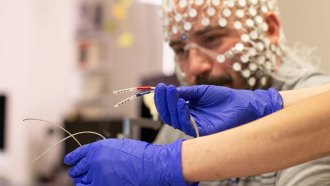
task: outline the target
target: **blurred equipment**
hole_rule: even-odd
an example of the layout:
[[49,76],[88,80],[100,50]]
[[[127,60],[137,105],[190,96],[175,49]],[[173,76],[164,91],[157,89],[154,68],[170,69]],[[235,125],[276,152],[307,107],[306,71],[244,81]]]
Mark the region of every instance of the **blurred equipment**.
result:
[[[75,133],[83,131],[93,131],[99,133],[105,137],[106,138],[115,138],[123,132],[123,128],[122,121],[121,119],[76,119],[74,120],[66,120],[64,123],[64,128],[72,133],[72,134]],[[89,143],[91,143],[97,141],[101,139],[100,137],[94,135],[90,135],[86,134],[87,135],[81,135],[75,136],[78,141],[83,145]],[[79,146],[76,141],[72,139],[68,139],[65,143],[65,150],[64,154],[66,154],[70,152],[79,147]]]
[[5,129],[6,123],[5,125],[6,121],[6,96],[4,95],[0,95],[0,151],[4,151],[5,149],[5,142],[6,144],[5,137],[5,131],[6,127]]

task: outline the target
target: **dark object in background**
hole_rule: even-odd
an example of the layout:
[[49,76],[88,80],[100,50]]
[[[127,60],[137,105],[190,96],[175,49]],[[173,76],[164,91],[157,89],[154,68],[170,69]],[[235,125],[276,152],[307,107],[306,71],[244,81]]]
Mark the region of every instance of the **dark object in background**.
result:
[[6,96],[2,95],[0,95],[0,149],[1,151],[5,150],[5,135],[6,119]]
[[[156,86],[160,83],[164,83],[168,85],[171,85],[180,86],[179,82],[176,77],[175,75],[170,76],[158,75],[159,76],[154,76],[142,79],[142,86]],[[143,141],[145,141],[151,143],[155,140],[156,136],[157,135],[159,130],[155,130],[150,128],[146,128],[142,127],[140,133],[142,142]],[[148,108],[144,103],[142,99],[139,100],[141,101],[140,108],[140,117],[145,118],[152,118],[152,116],[151,116]]]
[[103,25],[101,24],[105,21],[103,21],[103,16],[104,12],[103,11],[103,6],[105,6],[100,3],[97,3],[95,6],[95,14],[93,19],[94,25],[97,30],[102,30]]
[[[123,119],[112,119],[96,120],[79,119],[71,121],[67,120],[64,123],[64,128],[69,131],[73,134],[74,133],[85,131],[91,131],[99,133],[105,137],[108,138],[116,138],[118,134],[123,133]],[[95,142],[102,139],[100,137],[92,134],[83,134],[75,136],[77,139],[82,145],[90,143]],[[67,154],[79,147],[79,146],[76,141],[71,138],[72,139],[68,139],[65,143],[65,150],[64,154]]]

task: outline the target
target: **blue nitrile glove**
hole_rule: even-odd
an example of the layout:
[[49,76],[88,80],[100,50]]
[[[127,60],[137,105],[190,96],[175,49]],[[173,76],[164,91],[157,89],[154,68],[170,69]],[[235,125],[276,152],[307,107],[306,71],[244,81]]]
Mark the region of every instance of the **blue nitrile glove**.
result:
[[278,92],[272,88],[267,90],[257,90],[253,91],[249,90],[240,90],[217,86],[205,85],[176,87],[172,85],[168,86],[161,83],[156,87],[154,99],[157,109],[160,115],[161,120],[167,124],[186,133],[187,135],[196,136],[195,132],[190,122],[190,113],[195,120],[201,136],[207,135],[223,131],[255,120],[281,109],[283,104],[282,98]]
[[181,160],[181,150],[182,140],[179,140],[171,144],[163,145],[155,145],[140,141],[125,139],[108,139],[85,145],[68,154],[64,159],[65,164],[72,166],[68,173],[73,179],[74,186],[124,186],[128,185],[137,186],[143,185],[148,186],[164,185],[169,186],[184,186],[189,184],[185,183],[182,173]]

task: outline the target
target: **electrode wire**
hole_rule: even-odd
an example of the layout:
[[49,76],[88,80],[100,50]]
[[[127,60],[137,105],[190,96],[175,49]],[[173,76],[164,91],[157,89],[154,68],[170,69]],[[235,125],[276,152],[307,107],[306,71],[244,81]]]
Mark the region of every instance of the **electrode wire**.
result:
[[138,86],[140,87],[135,87],[122,89],[113,91],[113,94],[118,94],[130,92],[142,90],[155,90],[155,87],[149,86]]
[[105,137],[98,133],[90,131],[82,131],[84,132],[80,132],[72,134],[61,140],[55,144],[47,150],[32,161],[30,165],[32,165],[41,158],[48,153],[58,145],[63,142],[70,138],[75,138],[74,136],[82,134],[93,134],[99,136],[104,139],[106,139]]
[[26,118],[28,119],[23,119],[23,123],[25,121],[39,121],[53,125],[57,126],[59,128],[69,135],[70,136],[72,136],[74,140],[78,143],[79,146],[82,146],[80,142],[73,136],[72,135],[71,133],[61,126],[59,125],[45,120],[33,118]]
[[30,165],[32,165],[41,158],[48,153],[59,144],[70,138],[72,138],[76,141],[79,146],[82,146],[80,142],[75,137],[75,135],[84,134],[93,134],[98,136],[102,138],[103,139],[107,139],[104,136],[96,132],[90,131],[85,131],[72,134],[64,128],[57,124],[53,123],[50,122],[45,120],[33,118],[26,118],[28,119],[24,119],[23,122],[26,121],[39,121],[53,125],[57,126],[59,128],[63,131],[67,133],[70,136],[66,137],[58,142],[47,150],[32,161]]

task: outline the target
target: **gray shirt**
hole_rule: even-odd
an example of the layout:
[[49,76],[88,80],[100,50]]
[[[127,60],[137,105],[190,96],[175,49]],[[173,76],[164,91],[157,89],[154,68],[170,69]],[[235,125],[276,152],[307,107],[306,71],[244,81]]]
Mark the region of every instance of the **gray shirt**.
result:
[[[276,172],[269,173],[258,176],[243,178],[240,179],[239,186],[304,186],[330,186],[330,156],[326,157],[322,158],[292,167]],[[274,83],[274,87],[278,90],[289,90],[309,87],[324,84],[330,82],[330,77],[320,72],[315,71],[311,71],[303,75],[289,78],[285,82],[279,81]]]
[[[276,172],[269,173],[251,177],[240,178],[238,184],[233,183],[232,180],[228,180],[208,182],[201,182],[199,186],[230,186],[234,185],[243,186],[313,186],[330,186],[330,155],[329,157],[322,158],[292,167]],[[330,77],[324,74],[317,71],[307,71],[303,74],[298,76],[287,77],[291,75],[286,75],[286,81],[274,81],[273,87],[278,90],[289,90],[309,87],[318,85],[330,82]],[[169,143],[181,138],[190,139],[191,137],[186,135],[180,131],[166,125],[164,125],[158,135],[155,141],[156,144],[164,144]]]

